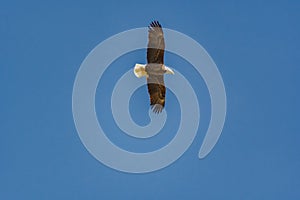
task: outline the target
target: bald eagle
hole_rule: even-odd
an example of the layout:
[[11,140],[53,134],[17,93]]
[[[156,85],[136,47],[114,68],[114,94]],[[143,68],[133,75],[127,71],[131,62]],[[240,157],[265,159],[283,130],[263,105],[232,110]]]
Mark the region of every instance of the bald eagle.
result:
[[147,58],[147,65],[140,64],[136,64],[134,68],[134,74],[139,78],[146,76],[147,82],[148,91],[150,98],[150,104],[151,108],[154,113],[160,113],[163,109],[165,105],[165,100],[166,88],[164,82],[164,74],[174,74],[174,71],[168,67],[164,65],[164,53],[165,45],[163,32],[162,27],[158,21],[152,21],[148,27],[148,35]]

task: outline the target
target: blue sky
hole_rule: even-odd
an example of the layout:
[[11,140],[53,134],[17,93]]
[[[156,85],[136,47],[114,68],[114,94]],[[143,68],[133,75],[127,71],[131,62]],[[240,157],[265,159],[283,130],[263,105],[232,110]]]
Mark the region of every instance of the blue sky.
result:
[[[157,1],[90,1],[86,2],[70,1],[62,1],[42,3],[38,1],[1,1],[0,12],[0,89],[1,93],[0,116],[0,199],[7,199],[250,199],[300,199],[300,170],[299,104],[300,100],[299,87],[300,36],[299,17],[300,3],[285,1],[176,1],[172,3]],[[194,142],[181,158],[167,168],[149,174],[129,174],[116,171],[105,166],[90,155],[79,139],[72,117],[72,89],[76,74],[83,60],[92,49],[102,41],[115,34],[133,28],[146,26],[154,19],[159,20],[163,26],[180,31],[195,39],[208,51],[220,70],[226,88],[228,105],[226,123],[219,141],[211,153],[204,160],[199,160],[197,156],[209,119],[209,96],[201,77],[190,71],[188,63],[175,55],[167,54],[166,61],[191,79],[199,91],[197,95],[201,100],[201,116],[200,130]],[[98,114],[104,111],[110,88],[121,73],[131,68],[135,62],[145,62],[145,52],[140,50],[121,57],[112,64],[102,81],[108,85],[107,91],[99,86],[96,96]],[[117,144],[127,149],[143,151],[159,147],[173,137],[167,134],[160,139],[148,143],[135,141],[115,135],[108,135]],[[140,124],[147,123],[147,117],[143,113],[148,110],[140,103],[141,113],[131,107],[133,118]],[[147,92],[141,88],[132,99],[132,104],[143,101],[147,104]],[[177,109],[178,102],[172,93],[168,93],[170,102],[166,107],[171,111]],[[179,118],[173,117],[166,128],[171,131],[176,128]],[[107,129],[117,129],[109,118],[102,122]]]

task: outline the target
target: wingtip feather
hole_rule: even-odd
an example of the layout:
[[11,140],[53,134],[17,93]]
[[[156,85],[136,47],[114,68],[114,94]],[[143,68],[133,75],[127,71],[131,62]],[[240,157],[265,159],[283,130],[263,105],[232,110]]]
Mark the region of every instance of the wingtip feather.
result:
[[154,104],[156,105],[152,105],[151,108],[153,112],[157,114],[161,113],[164,107],[163,106],[159,104]]

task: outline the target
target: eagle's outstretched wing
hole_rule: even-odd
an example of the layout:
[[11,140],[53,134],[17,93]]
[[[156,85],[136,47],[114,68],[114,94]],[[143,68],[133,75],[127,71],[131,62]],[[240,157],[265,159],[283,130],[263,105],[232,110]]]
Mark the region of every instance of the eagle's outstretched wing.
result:
[[160,113],[164,107],[165,103],[165,97],[166,89],[164,85],[164,70],[162,69],[164,61],[164,50],[165,46],[163,33],[162,28],[158,21],[152,21],[149,27],[148,36],[147,59],[147,63],[146,70],[148,74],[147,80],[148,92],[150,96],[150,103],[152,110],[156,113]]
[[149,27],[148,34],[148,39],[147,58],[147,62],[150,63],[156,63],[163,64],[164,62],[164,52],[165,46],[164,37],[162,29],[162,27],[159,23],[158,21],[152,21]]
[[150,104],[153,111],[153,112],[158,113],[160,113],[163,109],[165,105],[165,97],[166,89],[164,85],[164,79],[163,75],[152,75],[147,78],[147,80],[148,92],[150,96]]

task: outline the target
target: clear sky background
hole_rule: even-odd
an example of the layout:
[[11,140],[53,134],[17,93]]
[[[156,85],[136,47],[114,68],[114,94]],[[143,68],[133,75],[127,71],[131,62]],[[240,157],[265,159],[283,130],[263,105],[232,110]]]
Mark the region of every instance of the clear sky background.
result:
[[[119,1],[66,1],[46,2],[32,1],[1,1],[0,8],[0,199],[211,199],[215,200],[220,199],[300,199],[300,173],[299,84],[300,64],[299,35],[300,3],[296,1],[197,1]],[[178,56],[170,54],[166,54],[166,63],[190,77],[197,90],[197,95],[201,102],[201,119],[199,132],[194,142],[181,158],[167,168],[149,174],[127,174],[108,168],[92,157],[82,144],[75,128],[72,115],[72,91],[74,79],[82,61],[93,48],[102,41],[115,34],[132,28],[145,27],[154,19],[159,20],[163,26],[180,31],[197,40],[210,54],[221,72],[227,92],[228,109],[225,126],[219,141],[211,153],[204,160],[199,160],[197,156],[209,121],[209,96],[200,75],[194,74],[187,62]],[[145,51],[140,50],[123,56],[114,62],[101,81],[106,84],[107,88],[99,86],[96,95],[98,118],[105,129],[118,131],[110,116],[101,121],[108,104],[109,92],[117,78],[132,67],[136,62],[145,63]],[[159,137],[147,142],[126,138],[123,133],[107,135],[113,142],[125,149],[142,152],[156,149],[164,145],[173,137],[170,133],[177,128],[180,119],[174,114]],[[133,118],[140,124],[146,124],[148,104],[146,89],[141,87],[133,96],[130,106]],[[166,109],[172,113],[178,109],[178,103],[174,95],[168,91],[168,103]],[[139,109],[133,108],[136,103]]]

